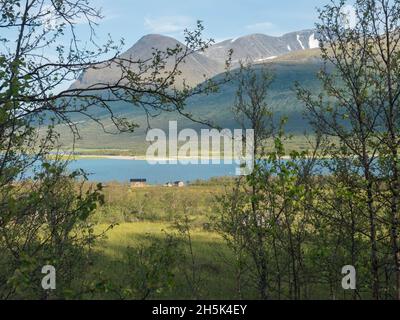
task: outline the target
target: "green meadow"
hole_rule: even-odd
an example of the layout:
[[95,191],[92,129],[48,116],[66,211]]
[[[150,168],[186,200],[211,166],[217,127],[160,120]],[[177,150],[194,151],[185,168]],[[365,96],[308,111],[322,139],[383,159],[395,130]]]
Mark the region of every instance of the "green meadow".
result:
[[[153,292],[149,298],[158,299],[191,299],[195,298],[214,299],[237,299],[235,292],[235,275],[230,262],[233,258],[232,253],[223,240],[217,233],[213,232],[209,222],[213,211],[213,202],[218,195],[222,193],[229,184],[231,180],[222,178],[212,180],[207,182],[199,181],[190,186],[182,188],[171,188],[156,186],[141,188],[132,188],[128,185],[113,183],[107,186],[104,191],[105,199],[105,205],[99,209],[93,217],[96,232],[101,233],[105,230],[109,229],[95,247],[93,264],[87,279],[94,282],[101,282],[102,277],[109,288],[98,292],[87,298],[127,299],[140,297],[128,295],[121,297],[122,288],[129,287],[129,280],[134,272],[126,262],[126,254],[131,250],[136,250],[142,245],[148,243],[150,239],[161,244],[169,234],[180,238],[182,256],[172,270],[171,284],[164,287],[162,283],[159,288]],[[184,216],[188,216],[190,220],[190,233],[193,254],[189,257],[187,240],[182,237],[174,226],[176,221]],[[195,272],[198,285],[195,295],[187,277]],[[246,291],[247,298],[256,298],[256,292],[250,286]],[[196,266],[193,271],[193,261]]]
[[[234,272],[227,261],[233,258],[231,253],[223,241],[217,234],[197,228],[192,231],[193,243],[193,249],[199,281],[201,281],[200,293],[199,297],[206,299],[233,299],[238,298],[235,294],[235,279]],[[107,237],[97,246],[98,254],[93,267],[95,276],[99,272],[110,275],[113,285],[119,286],[123,286],[132,271],[121,262],[124,258],[127,248],[133,248],[144,241],[149,235],[162,241],[165,236],[165,232],[172,231],[170,225],[160,222],[138,222],[134,223],[123,223],[117,226],[112,230],[108,232]],[[174,274],[173,285],[154,294],[151,298],[156,299],[192,299],[194,298],[182,269],[190,270],[190,262],[185,262],[173,270]],[[109,292],[108,294],[96,296],[99,298],[120,298],[120,296]],[[256,293],[249,289],[248,298],[256,297]],[[97,228],[104,228],[106,225],[101,225]]]
[[[88,292],[82,296],[88,299],[258,299],[258,293],[254,278],[257,272],[251,265],[251,258],[241,277],[241,286],[239,295],[234,253],[223,238],[213,230],[212,218],[216,211],[216,198],[230,188],[232,180],[228,178],[221,178],[208,181],[198,181],[183,188],[170,188],[158,186],[151,186],[143,188],[131,188],[126,184],[111,183],[104,189],[105,205],[99,208],[92,218],[97,234],[108,230],[94,247],[92,263],[87,274],[79,278],[78,284],[93,288],[93,292]],[[331,292],[326,284],[315,284],[307,290],[309,298],[330,299]],[[165,266],[166,262],[163,258],[165,241],[169,236],[177,239],[175,251],[171,253],[173,260],[169,266]],[[191,228],[188,233],[181,233],[175,225],[187,216]],[[283,295],[271,297],[274,299],[282,299],[289,298],[289,286],[287,280],[282,277]],[[142,287],[149,288],[149,295],[143,296]],[[339,289],[342,299],[352,298]],[[130,262],[129,253],[134,254],[133,264]],[[148,249],[152,243],[156,249]]]

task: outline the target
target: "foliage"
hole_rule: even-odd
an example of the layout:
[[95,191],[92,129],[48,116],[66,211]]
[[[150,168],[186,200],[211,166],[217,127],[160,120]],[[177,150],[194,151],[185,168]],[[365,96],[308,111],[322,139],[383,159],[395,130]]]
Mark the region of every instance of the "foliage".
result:
[[[102,235],[94,232],[93,225],[88,220],[103,199],[100,185],[93,189],[83,190],[83,184],[76,186],[76,178],[82,175],[79,171],[66,175],[65,168],[57,163],[43,163],[42,168],[34,175],[32,179],[8,189],[8,193],[2,193],[0,199],[2,206],[2,217],[0,229],[0,246],[2,253],[0,292],[1,298],[27,298],[36,299],[68,297],[76,274],[84,271],[91,261],[92,248],[95,240]],[[55,291],[50,292],[42,290],[41,283],[42,275],[41,270],[44,265],[53,265],[57,271],[57,287]]]

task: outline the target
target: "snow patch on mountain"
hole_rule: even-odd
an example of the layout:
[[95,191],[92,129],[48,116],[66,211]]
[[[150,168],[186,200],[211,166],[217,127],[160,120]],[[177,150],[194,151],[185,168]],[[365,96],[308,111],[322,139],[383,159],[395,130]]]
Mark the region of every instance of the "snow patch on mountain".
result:
[[291,45],[287,45],[287,49],[290,51],[292,51],[292,50],[290,46]]
[[305,48],[301,40],[300,39],[300,35],[297,35],[297,40],[299,43],[302,49],[305,50]]
[[310,36],[309,41],[309,47],[310,49],[319,48],[319,40],[315,38],[315,34],[314,33]]

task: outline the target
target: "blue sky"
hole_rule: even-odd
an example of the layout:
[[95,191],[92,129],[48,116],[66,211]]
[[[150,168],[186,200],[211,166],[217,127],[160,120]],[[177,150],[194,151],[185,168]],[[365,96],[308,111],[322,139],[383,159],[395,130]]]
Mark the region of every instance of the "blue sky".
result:
[[109,32],[114,39],[124,38],[128,48],[145,34],[154,33],[172,36],[180,40],[183,40],[183,29],[192,28],[197,20],[202,20],[206,28],[205,37],[219,41],[252,33],[263,33],[271,35],[279,35],[293,31],[312,28],[317,19],[316,7],[322,7],[329,0],[302,0],[298,1],[292,0],[147,0],[143,1],[133,0],[92,0],[93,5],[103,8],[104,19],[98,29],[98,38],[103,39]]

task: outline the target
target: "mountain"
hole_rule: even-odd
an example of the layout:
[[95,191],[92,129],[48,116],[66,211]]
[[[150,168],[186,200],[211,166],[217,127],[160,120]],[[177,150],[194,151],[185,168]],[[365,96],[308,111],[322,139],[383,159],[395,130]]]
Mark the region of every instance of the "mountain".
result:
[[[316,74],[322,66],[316,33],[312,30],[306,30],[287,34],[280,37],[275,37],[259,34],[250,35],[218,43],[203,52],[195,52],[187,58],[185,63],[180,66],[182,74],[178,82],[185,79],[187,83],[194,86],[203,82],[205,77],[217,80],[224,76],[225,60],[230,49],[234,49],[233,60],[236,64],[238,60],[253,59],[255,70],[261,70],[265,68],[272,69],[275,75],[267,101],[272,108],[277,120],[282,116],[287,116],[289,120],[286,127],[287,131],[295,134],[302,133],[309,128],[308,123],[304,118],[304,106],[298,101],[294,88],[295,81],[316,93],[321,89]],[[147,144],[145,140],[148,120],[145,112],[137,106],[120,102],[111,105],[114,115],[126,118],[140,125],[134,133],[114,135],[105,133],[99,125],[78,114],[73,117],[72,121],[76,122],[82,138],[76,142],[75,147],[82,149],[108,149],[129,150],[141,154],[145,153]],[[208,95],[197,95],[187,101],[186,111],[196,119],[209,120],[223,128],[233,129],[238,127],[232,112],[237,86],[234,80],[219,87],[219,92]],[[184,46],[173,38],[157,35],[147,35],[139,40],[135,45],[120,56],[124,58],[130,57],[134,60],[143,60],[151,58],[155,48],[162,50],[173,48],[177,45]],[[106,70],[87,69],[73,85],[75,87],[85,87],[100,81],[111,83],[115,82],[121,74],[120,68],[116,65],[112,65]],[[177,120],[179,129],[186,128],[201,129],[206,127],[191,121],[175,113],[163,113],[149,121],[152,128],[159,128],[168,131],[168,121]],[[108,132],[115,130],[107,111],[99,107],[93,107],[89,112],[95,117],[101,119],[104,126]],[[70,128],[59,126],[58,130],[65,148],[71,148],[71,141]],[[167,65],[167,69],[173,65],[170,60]]]
[[274,37],[262,34],[254,34],[234,39],[227,40],[214,45],[205,52],[204,55],[209,58],[222,63],[225,61],[229,51],[233,49],[233,54],[232,59],[233,63],[248,59],[257,63],[267,61],[288,53],[304,50],[318,48],[319,44],[315,30],[305,30],[303,31],[289,33],[279,37]]
[[[224,71],[225,64],[214,60],[198,53],[194,52],[185,59],[185,63],[180,65],[181,76],[177,77],[177,83],[183,83],[183,78],[188,85],[195,86],[202,82],[206,79],[214,76]],[[182,43],[170,37],[153,34],[151,34],[141,38],[136,44],[119,57],[123,59],[128,59],[132,61],[145,61],[152,58],[152,55],[155,49],[163,51],[175,48],[179,45],[184,49],[185,47]],[[116,82],[121,76],[121,68],[116,64],[111,64],[111,66],[105,68],[89,69],[83,72],[79,78],[71,87],[76,88],[87,87],[96,83],[104,83],[111,84]],[[167,63],[166,70],[171,70],[174,64],[172,57]],[[138,71],[137,64],[134,64],[128,67],[134,71]]]
[[[228,56],[229,51],[233,49],[233,66],[235,67],[240,60],[250,60],[256,63],[261,63],[269,61],[286,54],[316,48],[319,46],[315,30],[305,30],[286,34],[280,37],[274,37],[262,34],[254,34],[234,39],[227,40],[213,45],[204,52],[195,52],[186,58],[185,63],[180,66],[181,75],[176,79],[177,86],[180,87],[184,79],[188,85],[195,86],[201,83],[207,78],[213,77],[223,72],[225,67],[225,62]],[[170,37],[152,34],[143,37],[120,57],[135,61],[151,59],[155,49],[165,51],[169,48],[174,48],[178,45],[185,47],[182,43]],[[116,82],[121,76],[121,67],[114,63],[105,68],[89,69],[83,72],[79,78],[72,86],[72,88],[80,88],[89,86],[98,83],[104,83],[111,84]],[[170,70],[175,65],[171,58],[167,64],[166,71]],[[134,64],[128,67],[134,71],[137,71],[137,65]]]
[[[267,102],[272,108],[277,120],[283,116],[288,116],[286,131],[296,135],[301,134],[310,127],[304,117],[304,106],[297,98],[294,89],[295,82],[299,82],[305,87],[314,92],[318,92],[321,88],[316,75],[322,66],[319,49],[307,49],[299,51],[294,51],[276,58],[253,66],[257,70],[268,68],[274,72],[275,77],[270,89]],[[105,133],[101,127],[85,118],[74,119],[78,124],[82,139],[77,141],[75,146],[80,149],[107,149],[130,150],[139,154],[145,153],[147,144],[145,140],[147,125],[146,114],[139,107],[126,103],[115,103],[112,107],[114,114],[125,117],[140,125],[134,133],[114,135]],[[192,114],[194,118],[200,118],[204,120],[210,120],[222,127],[231,129],[238,128],[233,116],[232,110],[238,83],[232,81],[220,86],[219,91],[210,95],[201,95],[190,98],[187,102],[186,111]],[[168,121],[178,121],[178,129],[187,128],[198,130],[206,127],[189,120],[175,113],[161,113],[158,117],[150,119],[151,128],[159,128],[168,131]],[[113,125],[106,111],[98,109],[96,117],[102,118],[102,122],[109,132],[113,130]],[[62,127],[58,130],[63,138],[64,146],[70,149],[72,140],[67,127]],[[220,74],[213,78],[218,81],[224,74]]]

